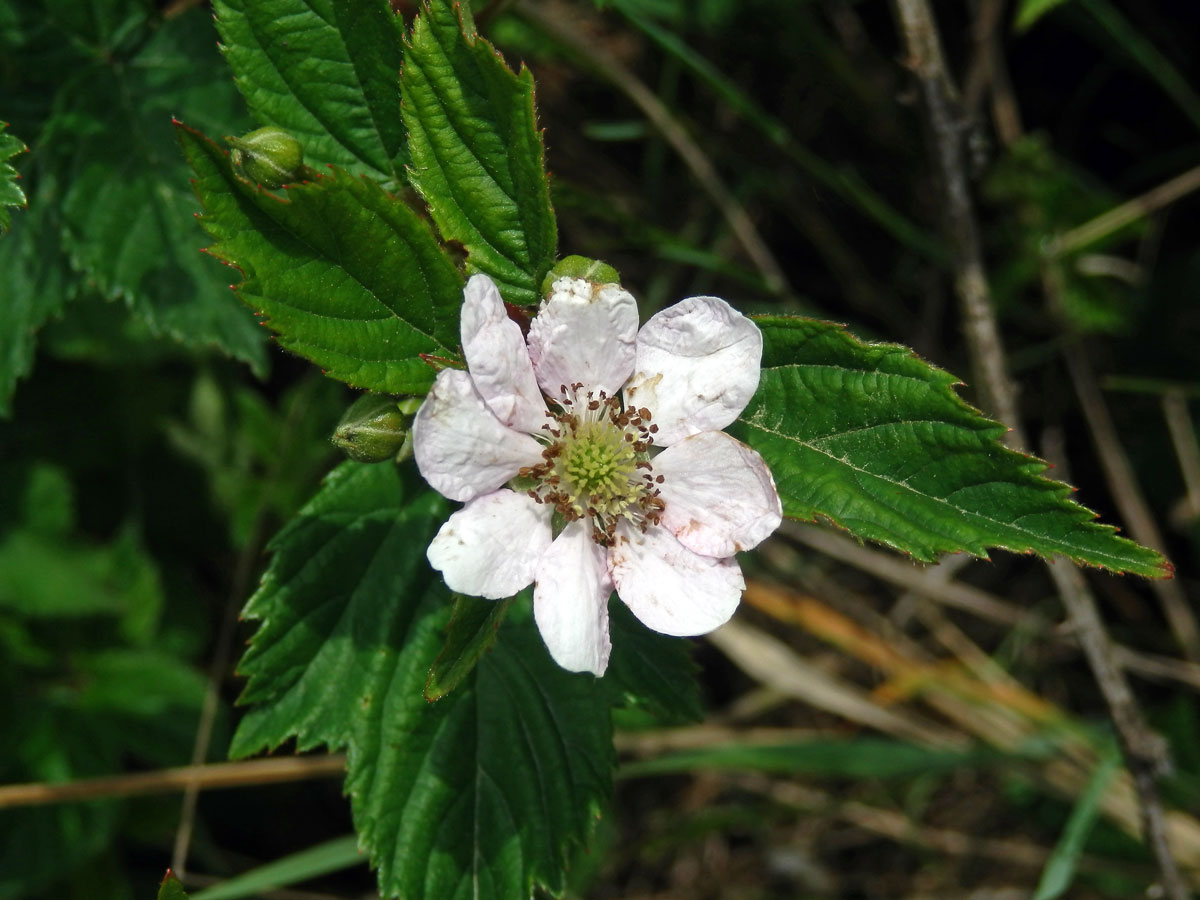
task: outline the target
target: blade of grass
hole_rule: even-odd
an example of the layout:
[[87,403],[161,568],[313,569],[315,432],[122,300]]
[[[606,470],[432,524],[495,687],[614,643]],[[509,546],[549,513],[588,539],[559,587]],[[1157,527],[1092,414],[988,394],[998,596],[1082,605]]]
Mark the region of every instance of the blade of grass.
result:
[[1097,766],[1085,790],[1074,807],[1057,844],[1043,869],[1033,900],[1054,900],[1062,895],[1070,885],[1087,838],[1100,812],[1102,799],[1121,763],[1116,746],[1112,745]]
[[191,900],[234,900],[302,882],[323,875],[366,863],[368,858],[358,850],[356,837],[351,835],[323,843],[264,865],[191,895]]
[[1154,80],[1196,126],[1200,129],[1200,97],[1192,89],[1177,67],[1146,38],[1107,0],[1081,0],[1081,3],[1112,39],[1115,46],[1122,50]]
[[676,35],[664,29],[643,14],[634,0],[613,0],[612,5],[633,25],[669,55],[676,59],[797,165],[825,187],[841,195],[901,243],[936,263],[945,264],[949,259],[943,246],[923,228],[907,219],[851,170],[837,167],[795,141],[786,127],[734,84],[720,71]]

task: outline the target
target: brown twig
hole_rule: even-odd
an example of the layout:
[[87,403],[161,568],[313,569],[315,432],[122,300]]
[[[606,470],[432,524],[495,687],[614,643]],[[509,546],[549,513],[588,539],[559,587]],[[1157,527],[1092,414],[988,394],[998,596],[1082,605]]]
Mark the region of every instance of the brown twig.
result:
[[1183,391],[1175,387],[1166,391],[1162,398],[1163,413],[1179,463],[1186,490],[1188,521],[1200,515],[1200,444],[1197,440],[1195,426],[1189,411],[1187,399]]
[[[245,595],[260,547],[263,515],[257,517],[249,539],[240,553],[224,609],[214,656],[208,675],[208,682],[195,737],[190,765],[194,767],[202,765],[207,759],[220,698],[220,688],[229,666],[240,605]],[[182,880],[186,875],[186,865],[198,802],[200,787],[199,783],[193,782],[186,786],[181,806],[180,819],[173,845],[172,868]]]
[[1051,242],[1047,249],[1048,256],[1061,256],[1084,248],[1098,240],[1137,220],[1144,218],[1200,188],[1200,166],[1197,166],[1146,192],[1059,236]]
[[[941,569],[963,557],[953,557],[934,566],[921,567],[858,543],[853,539],[821,527],[785,521],[781,533],[825,555],[872,575],[922,598],[968,613],[984,620],[1011,627],[1025,628],[1038,635],[1049,635],[1054,641],[1075,648],[1079,647],[1072,635],[1051,631],[1051,623],[1034,611],[1021,609],[1002,598],[978,588],[940,576]],[[1114,657],[1122,669],[1146,678],[1171,680],[1200,692],[1200,664],[1142,652],[1121,645],[1113,644]]]
[[[951,77],[943,59],[936,22],[928,0],[893,0],[893,8],[907,51],[909,65],[917,80],[946,199],[946,215],[966,336],[983,396],[993,412],[1013,427],[1012,437],[1018,445],[1026,445],[1017,416],[1016,390],[1007,373],[1006,360],[988,290],[972,200],[969,191],[962,145],[961,123]],[[1049,566],[1116,725],[1139,802],[1143,837],[1156,859],[1163,888],[1169,900],[1186,900],[1187,894],[1165,836],[1165,817],[1155,785],[1157,773],[1151,748],[1154,742],[1113,655],[1092,595],[1078,570],[1067,562]]]
[[[1140,490],[1137,475],[1117,435],[1117,429],[1100,390],[1083,346],[1078,341],[1068,341],[1062,349],[1070,376],[1100,459],[1108,486],[1134,540],[1165,553],[1165,541],[1146,500]],[[1190,661],[1200,663],[1200,630],[1179,582],[1174,579],[1157,579],[1152,584],[1176,642]],[[1055,282],[1047,278],[1047,290],[1055,291]]]
[[341,776],[345,774],[346,760],[345,755],[327,755],[270,758],[182,767],[141,773],[107,776],[62,783],[27,783],[0,786],[0,809],[22,806],[31,806],[182,791],[194,784],[206,789],[240,787]]
[[787,293],[789,288],[786,276],[745,208],[725,183],[711,161],[681,123],[646,84],[627,68],[597,45],[589,41],[548,7],[528,0],[517,0],[513,8],[516,13],[569,49],[587,66],[622,92],[641,110],[650,123],[676,152],[725,218],[737,239],[763,278],[768,290],[777,294]]
[[1168,843],[1166,818],[1157,790],[1157,779],[1165,767],[1166,747],[1147,727],[1137,704],[1121,672],[1114,662],[1114,655],[1094,600],[1078,568],[1064,560],[1051,567],[1051,572],[1096,679],[1109,708],[1138,800],[1142,839],[1155,855],[1165,896],[1174,900],[1187,900],[1188,893]]

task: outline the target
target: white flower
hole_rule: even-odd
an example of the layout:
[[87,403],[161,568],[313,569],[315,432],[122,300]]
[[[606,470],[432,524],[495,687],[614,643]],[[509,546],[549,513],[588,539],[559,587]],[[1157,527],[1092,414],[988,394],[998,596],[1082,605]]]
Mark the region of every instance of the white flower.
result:
[[739,604],[745,582],[733,554],[757,545],[779,526],[782,507],[769,470],[757,452],[719,430],[734,422],[751,398],[759,382],[762,338],[758,328],[724,301],[713,297],[691,297],[655,315],[639,330],[635,299],[617,285],[558,278],[525,337],[507,314],[497,288],[487,276],[475,275],[466,284],[460,334],[468,371],[443,369],[413,423],[414,457],[423,476],[441,494],[467,504],[447,520],[428,549],[428,558],[453,591],[493,599],[507,598],[534,582],[534,619],[553,658],[567,670],[604,673],[610,652],[607,604],[613,588],[643,624],[660,633],[682,636],[704,634],[726,622]]

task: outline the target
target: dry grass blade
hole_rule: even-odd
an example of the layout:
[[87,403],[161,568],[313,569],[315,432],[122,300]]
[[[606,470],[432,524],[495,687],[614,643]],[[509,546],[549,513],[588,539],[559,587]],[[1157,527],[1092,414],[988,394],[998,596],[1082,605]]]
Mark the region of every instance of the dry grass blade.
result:
[[[1056,735],[1060,756],[1041,766],[1040,773],[1045,782],[1065,797],[1072,798],[1084,789],[1099,757],[1083,729],[1068,713],[1009,679],[980,678],[969,666],[917,658],[903,642],[882,638],[811,597],[754,581],[747,587],[746,602],[781,621],[799,627],[885,674],[889,680],[874,692],[874,699],[894,714],[915,715],[915,711],[899,708],[902,703],[919,702],[930,707],[961,730],[954,735],[958,746],[963,746],[969,735],[999,749],[1016,752],[1037,736]],[[1169,811],[1161,819],[1166,842],[1195,887],[1200,887],[1200,820],[1180,811]],[[1132,776],[1125,771],[1116,776],[1101,805],[1105,816],[1134,837],[1143,833],[1142,802]],[[1062,566],[1063,570],[1078,574],[1074,568]]]

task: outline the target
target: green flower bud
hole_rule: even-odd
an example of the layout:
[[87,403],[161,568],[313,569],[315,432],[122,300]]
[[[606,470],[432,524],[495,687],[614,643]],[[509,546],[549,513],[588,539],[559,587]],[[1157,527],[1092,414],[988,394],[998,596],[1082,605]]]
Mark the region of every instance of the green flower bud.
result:
[[248,178],[269,189],[279,188],[286,184],[299,180],[303,163],[303,152],[300,143],[286,131],[269,125],[253,131],[239,138],[227,137],[226,141],[233,147],[233,161]]
[[365,463],[382,462],[399,457],[406,446],[413,415],[420,404],[420,399],[409,399],[397,402],[393,397],[368,393],[358,398],[341,418],[330,440],[355,461]]
[[549,296],[554,281],[563,277],[577,278],[598,284],[620,284],[620,276],[616,269],[605,263],[576,255],[570,255],[559,261],[546,276],[542,284],[542,296]]

